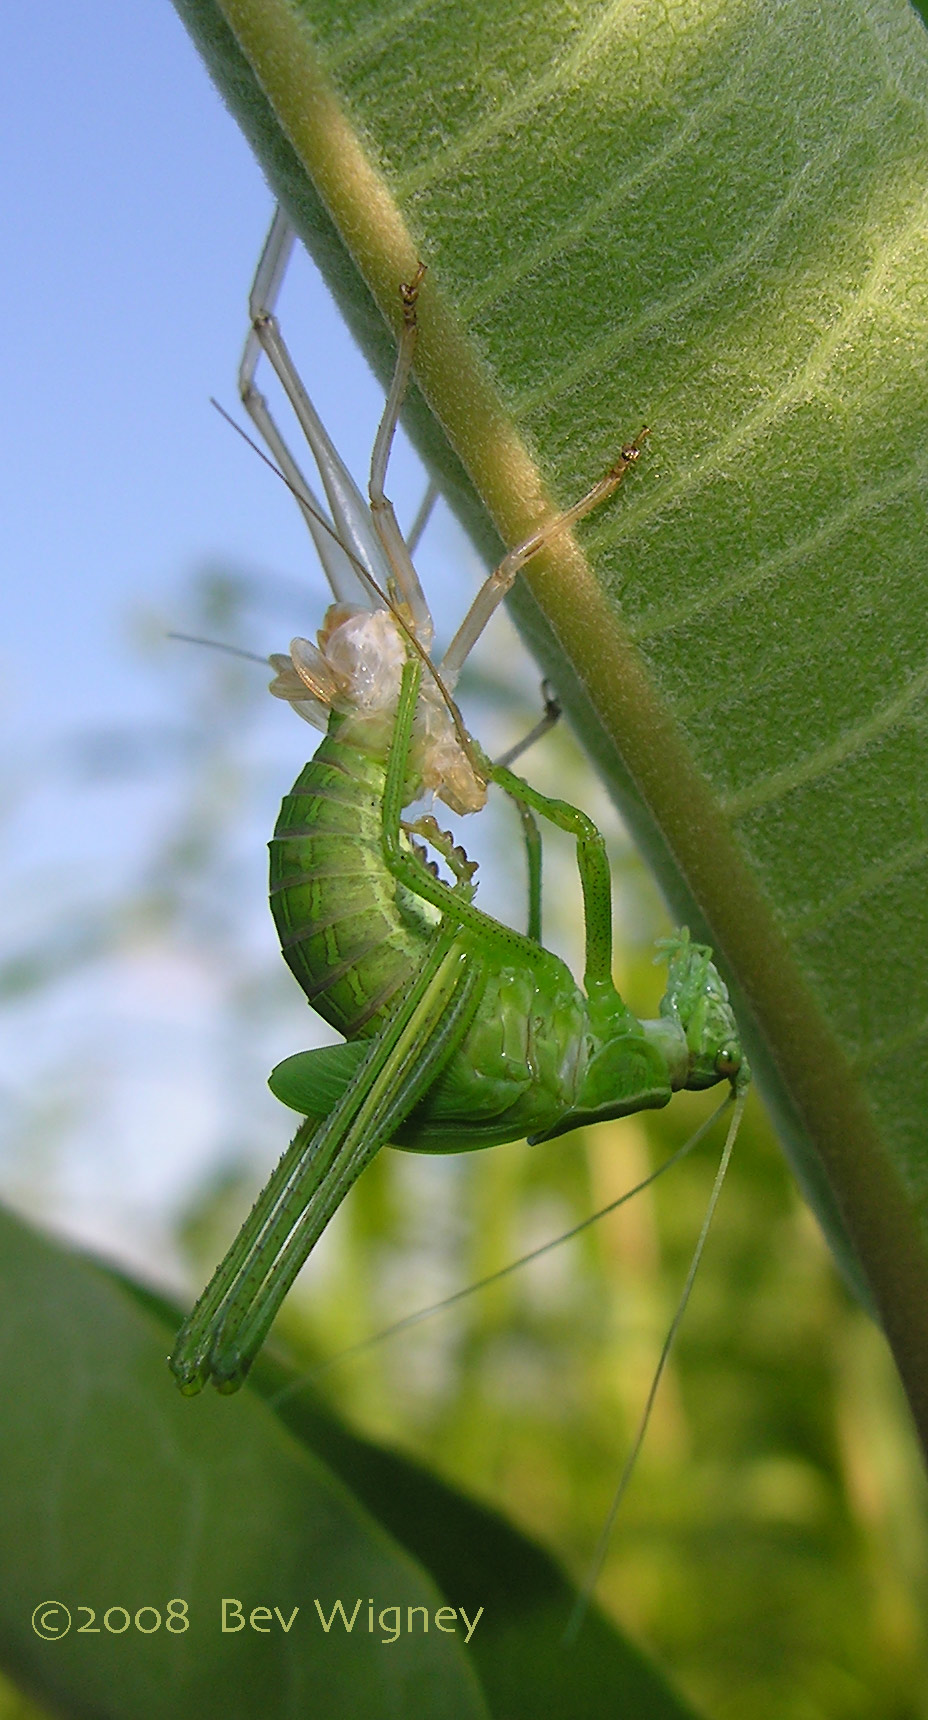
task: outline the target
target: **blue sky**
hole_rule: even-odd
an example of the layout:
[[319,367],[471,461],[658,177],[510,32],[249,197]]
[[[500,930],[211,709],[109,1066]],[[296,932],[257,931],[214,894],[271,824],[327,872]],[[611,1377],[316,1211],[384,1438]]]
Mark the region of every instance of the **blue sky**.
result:
[[[211,394],[233,409],[248,287],[272,205],[262,177],[167,0],[95,0],[90,8],[52,0],[39,8],[7,8],[0,17],[1,61],[10,74],[1,106],[4,376],[0,606],[0,798],[3,804],[1,963],[49,926],[74,924],[130,895],[177,812],[170,782],[149,776],[96,785],[74,768],[75,746],[89,733],[165,731],[206,669],[183,645],[147,657],[132,646],[132,616],[154,614],[154,632],[185,624],[185,592],[194,571],[206,562],[270,571],[294,597],[270,632],[248,641],[261,655],[318,626],[325,600],[321,576],[292,499],[210,408]],[[252,796],[240,834],[241,944],[233,951],[130,930],[109,957],[3,1011],[0,1059],[0,1187],[15,1205],[127,1260],[165,1258],[174,1212],[223,1154],[270,1163],[287,1128],[263,1082],[271,1062],[313,1040],[307,1013],[295,997],[283,1038],[241,1054],[233,1042],[234,983],[251,984],[251,946],[270,965],[275,959],[266,906],[266,844],[279,798],[310,749],[311,733],[270,699],[255,718]],[[336,443],[362,482],[383,397],[305,259],[286,289],[285,329]],[[456,590],[447,630],[479,576],[474,556],[447,517],[431,534],[444,590]],[[389,482],[401,519],[413,512],[424,480],[416,458],[400,445]]]
[[[139,598],[161,600],[199,559],[228,557],[299,574],[311,564],[303,532],[287,497],[234,438],[207,403],[213,393],[232,406],[249,278],[271,206],[265,183],[167,0],[99,1],[84,9],[53,0],[42,7],[6,9],[2,61],[11,74],[0,115],[7,172],[3,186],[5,364],[2,643],[5,720],[33,734],[68,711],[103,716],[141,697],[131,669],[120,658],[122,618]],[[300,322],[312,335],[312,386],[346,456],[363,462],[379,404],[376,387],[358,360],[346,387],[345,342],[336,314],[308,271],[300,286]],[[35,664],[50,653],[56,664],[53,712],[45,673],[36,699]]]
[[[271,210],[270,193],[167,0],[97,0],[87,9],[54,0],[40,8],[6,8],[0,25],[7,84],[0,112],[5,266],[0,277],[4,355],[0,705],[4,847],[0,867],[4,906],[1,956],[26,945],[41,928],[119,898],[175,813],[170,785],[159,779],[96,786],[72,768],[74,738],[116,730],[163,730],[203,668],[187,647],[152,663],[131,646],[131,617],[145,610],[183,626],[185,583],[204,561],[268,570],[291,580],[295,608],[255,650],[285,649],[293,632],[312,633],[322,616],[322,580],[292,500],[208,405],[212,393],[233,408],[248,285]],[[133,934],[113,957],[4,1013],[0,1081],[7,1148],[2,1177],[10,1199],[130,1259],[150,1248],[180,1187],[190,1189],[228,1138],[228,1020],[212,947],[192,953]],[[318,402],[340,446],[362,474],[382,398],[307,264],[291,288],[292,317]],[[246,927],[273,952],[264,893],[265,850],[274,804],[308,750],[310,732],[270,699],[263,727],[282,757],[244,834]],[[264,1050],[247,1078],[255,1095],[255,1141],[284,1138],[263,1078],[269,1063]],[[421,482],[410,456],[397,500]],[[304,1011],[297,1011],[293,1030],[309,1039]]]

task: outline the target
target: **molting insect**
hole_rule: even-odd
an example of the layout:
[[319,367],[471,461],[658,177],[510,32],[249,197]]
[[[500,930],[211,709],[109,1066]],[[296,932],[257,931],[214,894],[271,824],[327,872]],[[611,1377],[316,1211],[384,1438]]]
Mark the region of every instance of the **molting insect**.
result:
[[[273,692],[326,735],[283,802],[271,846],[270,899],[284,957],[315,1010],[345,1036],[344,1044],[291,1056],[269,1078],[273,1093],[305,1119],[180,1334],[170,1363],[182,1392],[195,1393],[209,1380],[226,1393],[240,1387],[300,1266],[361,1171],[386,1143],[427,1153],[465,1151],[525,1137],[537,1142],[587,1124],[665,1105],[676,1090],[729,1082],[741,1108],[750,1076],[726,990],[707,949],[681,931],[663,943],[669,976],[657,1019],[640,1021],[622,1001],[611,975],[611,879],[603,838],[591,820],[570,804],[541,795],[503,763],[492,763],[465,728],[452,694],[463,663],[525,562],[609,495],[639,457],[645,429],[580,501],[534,530],[486,580],[437,666],[432,659],[432,616],[384,487],[390,449],[412,364],[422,268],[402,291],[403,321],[394,375],[374,447],[366,504],[320,422],[285,345],[273,311],[294,235],[278,212],[259,265],[251,295],[251,328],[239,373],[243,401],[307,520],[334,595],[316,644],[295,638],[288,656],[274,656]],[[507,793],[522,815],[529,861],[528,928],[524,935],[487,916],[474,903],[474,866],[431,815],[404,821],[403,810],[429,792],[458,812],[480,811],[490,783]],[[584,905],[585,958],[582,988],[541,941],[540,817],[574,837]],[[313,452],[328,506],[315,497],[253,380],[261,356],[271,363]]]

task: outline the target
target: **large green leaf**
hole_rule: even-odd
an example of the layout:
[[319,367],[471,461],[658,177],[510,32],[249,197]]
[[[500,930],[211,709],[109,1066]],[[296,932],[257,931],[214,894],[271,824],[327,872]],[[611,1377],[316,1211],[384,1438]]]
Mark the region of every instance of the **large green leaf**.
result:
[[[332,1711],[377,1719],[419,1713],[441,1720],[477,1720],[487,1712],[458,1635],[406,1633],[386,1644],[375,1623],[384,1607],[426,1606],[432,1619],[444,1600],[426,1573],[382,1530],[303,1444],[292,1439],[250,1393],[228,1404],[209,1394],[193,1407],[172,1390],[166,1364],[172,1328],[144,1311],[104,1273],[0,1214],[0,1282],[5,1313],[0,1340],[6,1399],[0,1426],[0,1638],[6,1667],[67,1715],[158,1720],[163,1716],[304,1716],[322,1692]],[[356,1626],[323,1628],[315,1602],[329,1619],[338,1599],[349,1617],[360,1599]],[[375,1630],[367,1628],[370,1598],[374,1598]]]
[[[7,1387],[0,1434],[0,1641],[4,1665],[59,1712],[102,1720],[254,1719],[346,1714],[357,1720],[478,1720],[488,1714],[473,1668],[475,1663],[496,1716],[567,1716],[604,1695],[615,1712],[650,1720],[685,1720],[692,1713],[644,1660],[595,1612],[572,1654],[559,1651],[571,1593],[549,1559],[494,1517],[408,1463],[353,1438],[313,1405],[304,1388],[287,1394],[288,1431],[251,1390],[223,1401],[210,1392],[192,1404],[173,1390],[165,1361],[177,1321],[159,1302],[0,1213],[0,1358]],[[290,1379],[264,1362],[264,1390],[272,1401]],[[461,1609],[476,1624],[467,1649]],[[353,1628],[331,1613],[339,1600]]]
[[712,940],[736,986],[746,1037],[799,1172],[846,1264],[855,1254],[892,1342],[923,1434],[928,1428],[928,1156],[928,970],[919,955],[928,930],[924,796],[928,665],[923,573],[928,452],[928,39],[904,0],[724,0],[677,8],[514,0],[370,5],[354,0],[177,0],[220,83],[375,360],[385,369],[390,343],[369,295],[395,317],[397,284],[420,255],[430,268],[422,299],[418,378],[442,433],[414,402],[412,416],[456,503],[491,554],[497,541],[473,502],[472,482],[505,541],[514,542],[547,508],[573,500],[647,418],[653,441],[618,496],[522,582],[517,613],[619,797],[679,916]]
[[388,1529],[430,1571],[444,1592],[455,1595],[470,1619],[484,1611],[472,1643],[474,1659],[494,1715],[501,1720],[526,1714],[537,1720],[574,1720],[578,1714],[604,1712],[657,1720],[684,1720],[692,1711],[666,1685],[652,1664],[592,1607],[575,1641],[565,1644],[565,1629],[576,1597],[550,1557],[490,1510],[482,1507],[401,1456],[352,1435],[323,1410],[304,1385],[264,1364],[257,1382],[289,1426],[320,1455]]

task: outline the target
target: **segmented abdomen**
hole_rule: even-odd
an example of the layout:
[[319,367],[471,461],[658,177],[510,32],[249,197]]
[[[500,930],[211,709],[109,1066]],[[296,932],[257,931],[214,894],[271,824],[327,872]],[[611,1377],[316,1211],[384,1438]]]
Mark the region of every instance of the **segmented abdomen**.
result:
[[376,1034],[401,988],[408,984],[421,966],[434,921],[422,904],[394,879],[384,864],[381,836],[385,765],[344,742],[331,729],[283,801],[270,848],[270,903],[285,959],[315,1010],[348,1039]]

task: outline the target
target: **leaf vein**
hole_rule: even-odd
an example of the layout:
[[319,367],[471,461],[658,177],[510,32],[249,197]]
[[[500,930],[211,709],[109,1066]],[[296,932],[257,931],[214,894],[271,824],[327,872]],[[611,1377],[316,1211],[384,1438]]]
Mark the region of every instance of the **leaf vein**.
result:
[[576,80],[594,55],[598,58],[618,16],[630,10],[629,0],[611,0],[563,56],[555,60],[546,74],[534,79],[504,104],[473,124],[444,149],[433,152],[429,159],[398,178],[395,188],[395,196],[400,201],[427,187],[432,188],[440,179],[461,168],[467,158],[481,148],[494,142],[518,120],[523,122],[533,109],[543,107],[549,97]]
[[918,674],[913,676],[897,696],[871,713],[865,721],[851,727],[829,744],[819,748],[799,761],[756,779],[750,786],[731,795],[721,797],[720,804],[725,814],[734,820],[780,798],[794,788],[816,780],[890,730],[909,712],[914,704],[928,689],[928,665]]
[[682,125],[678,126],[658,149],[643,157],[636,170],[612,183],[602,195],[592,198],[574,219],[545,234],[535,244],[523,247],[509,264],[497,269],[469,293],[462,296],[458,307],[462,318],[468,319],[484,312],[505,292],[540,265],[560,258],[571,243],[581,238],[628,195],[644,187],[685,149],[710,118],[723,112],[728,101],[737,94],[754,68],[754,60],[744,60],[738,71],[696,105]]
[[905,474],[883,483],[855,489],[843,506],[818,523],[813,530],[796,539],[779,552],[762,560],[747,571],[700,590],[680,603],[648,611],[642,620],[629,628],[629,636],[637,644],[669,631],[750,592],[769,579],[774,578],[833,547],[848,527],[892,502],[899,501],[912,491],[921,492],[928,476],[928,455],[927,451]]
[[909,868],[916,862],[928,856],[928,837],[899,846],[888,856],[873,864],[841,889],[830,891],[826,902],[785,918],[783,925],[788,935],[801,934],[824,927]]

